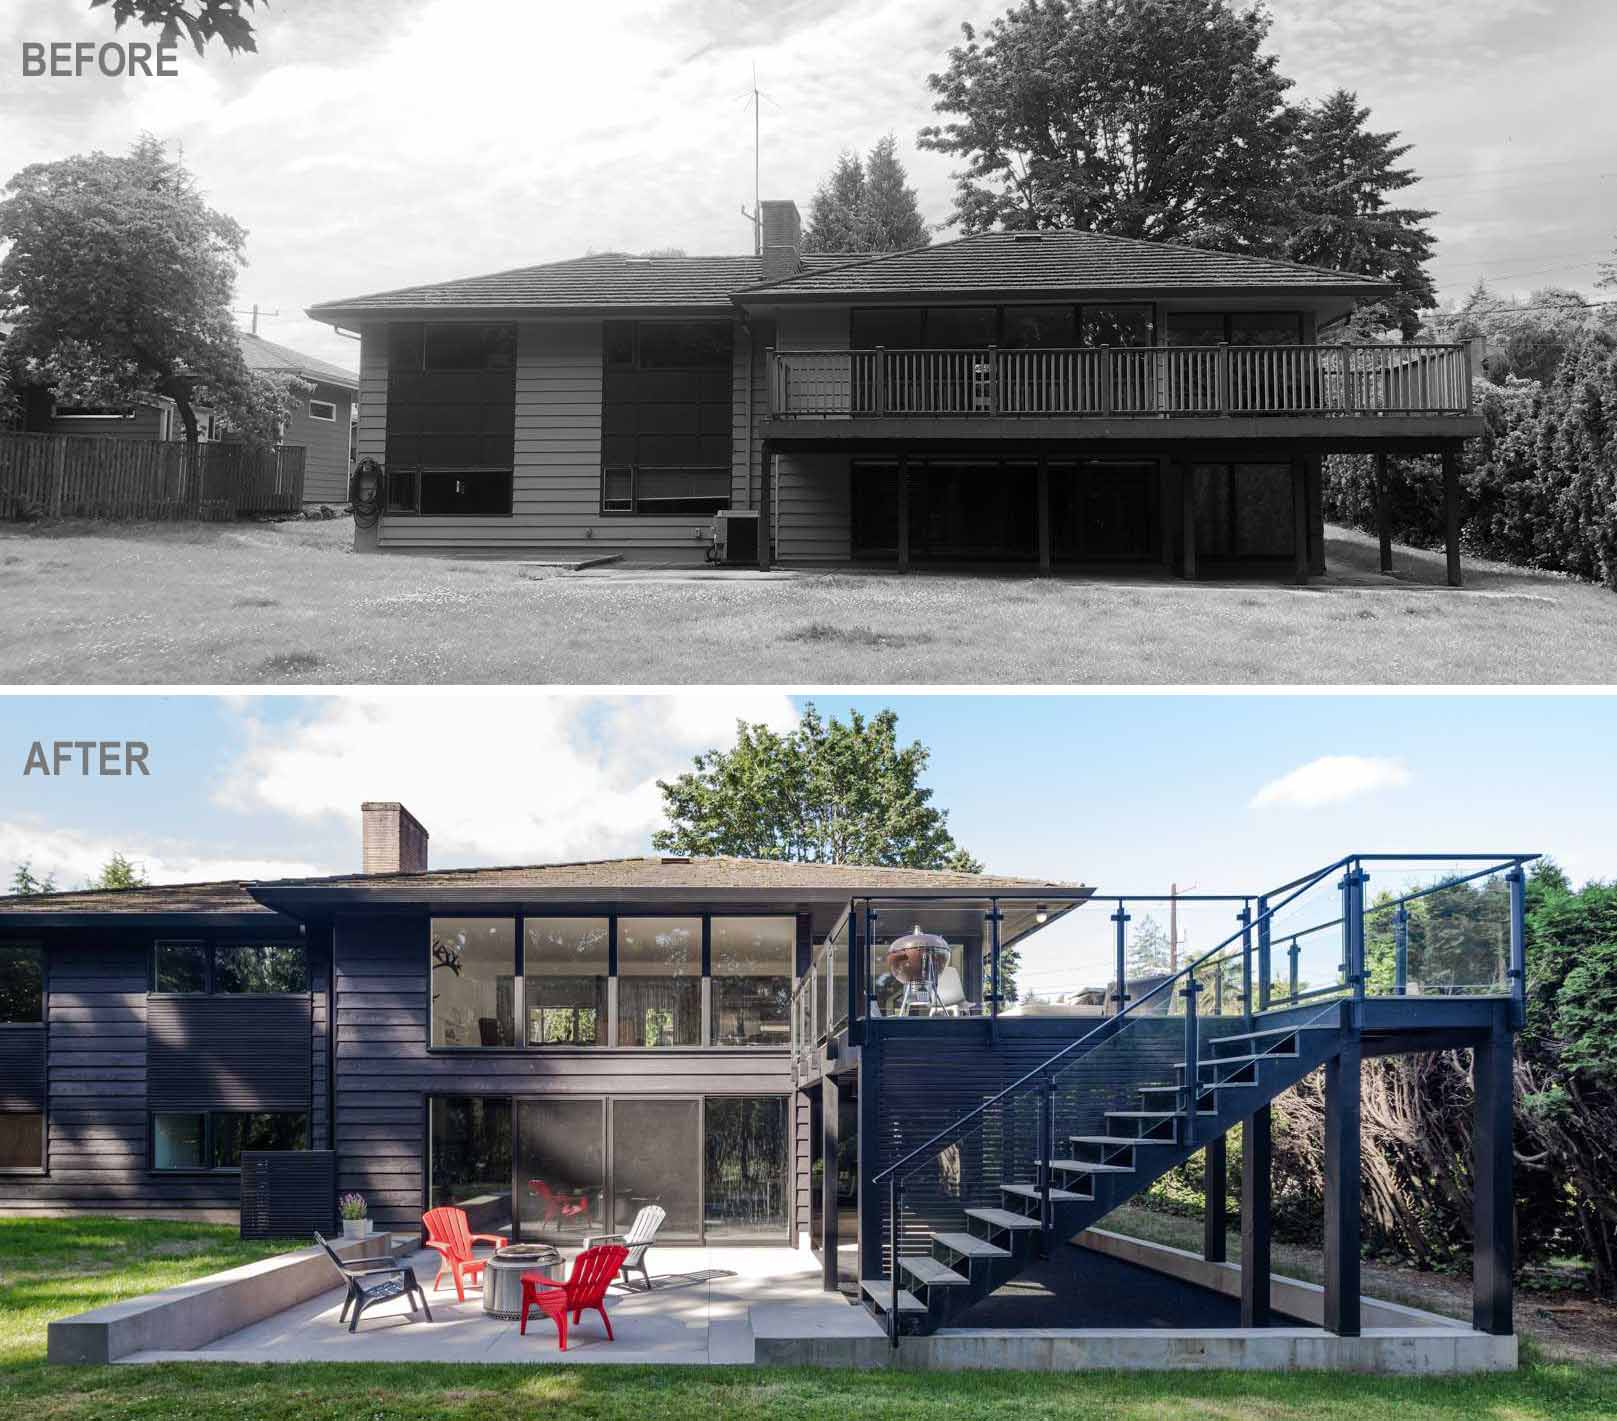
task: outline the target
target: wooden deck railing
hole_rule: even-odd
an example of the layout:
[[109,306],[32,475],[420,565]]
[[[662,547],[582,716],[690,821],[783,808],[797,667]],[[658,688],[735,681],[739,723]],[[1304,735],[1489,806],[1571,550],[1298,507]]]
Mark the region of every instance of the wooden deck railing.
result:
[[1009,349],[770,351],[770,412],[774,418],[803,419],[1284,415],[1465,414],[1472,410],[1472,354],[1468,345],[1375,345],[1109,347],[1039,350]]
[[301,445],[261,450],[234,443],[188,443],[95,436],[0,432],[0,519],[81,517],[115,519],[228,520],[244,513],[296,513],[303,500],[306,451]]

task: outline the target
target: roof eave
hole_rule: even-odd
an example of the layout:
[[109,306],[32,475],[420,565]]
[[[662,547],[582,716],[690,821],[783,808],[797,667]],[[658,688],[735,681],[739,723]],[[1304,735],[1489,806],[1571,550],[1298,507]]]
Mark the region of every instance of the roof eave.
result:
[[450,318],[515,320],[552,319],[631,319],[640,315],[667,317],[727,315],[735,313],[732,298],[728,295],[704,302],[611,304],[587,303],[504,305],[468,303],[389,307],[312,306],[304,312],[310,319],[329,325],[355,327],[387,321]]
[[864,302],[897,305],[949,298],[1002,302],[1099,295],[1114,299],[1166,301],[1176,297],[1199,299],[1212,297],[1238,299],[1275,297],[1368,300],[1391,295],[1396,289],[1391,283],[1345,282],[1337,283],[1291,283],[1224,285],[1219,284],[1162,286],[1140,285],[1072,285],[1010,288],[929,286],[900,289],[806,289],[790,286],[754,287],[735,293],[734,303],[745,306],[821,301],[829,303]]

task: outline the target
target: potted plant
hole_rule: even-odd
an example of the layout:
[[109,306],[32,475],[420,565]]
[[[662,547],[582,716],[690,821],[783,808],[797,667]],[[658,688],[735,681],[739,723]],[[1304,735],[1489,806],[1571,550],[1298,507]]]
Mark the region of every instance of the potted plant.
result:
[[338,1202],[344,1238],[364,1238],[370,1235],[370,1221],[368,1217],[368,1205],[363,1195],[355,1193],[341,1195]]

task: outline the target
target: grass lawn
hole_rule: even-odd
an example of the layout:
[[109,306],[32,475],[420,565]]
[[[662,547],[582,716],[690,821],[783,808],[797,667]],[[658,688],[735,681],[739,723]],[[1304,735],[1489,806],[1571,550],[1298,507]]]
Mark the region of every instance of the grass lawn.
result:
[[1465,589],[1444,587],[1440,555],[1399,550],[1394,578],[1377,574],[1373,541],[1353,532],[1329,530],[1330,577],[1307,588],[1256,582],[1182,583],[1174,580],[838,571],[767,579],[701,578],[613,568],[573,574],[516,562],[351,554],[350,521],[225,525],[71,525],[0,529],[0,679],[7,683],[423,683],[567,684],[660,683],[908,684],[1617,683],[1617,595],[1599,587],[1498,566],[1468,564]]
[[1274,1421],[1475,1421],[1592,1421],[1617,1414],[1617,1368],[1533,1361],[1514,1375],[1456,1379],[1364,1378],[1330,1374],[918,1374],[734,1368],[446,1365],[442,1364],[253,1366],[218,1363],[68,1368],[44,1365],[45,1325],[50,1318],[244,1261],[263,1250],[237,1242],[231,1229],[145,1222],[0,1220],[0,1415],[38,1421],[123,1421],[127,1418],[248,1418],[252,1421],[390,1421],[394,1418],[621,1418],[625,1421],[813,1418],[960,1421],[988,1417],[1016,1421],[1136,1421],[1181,1417]]

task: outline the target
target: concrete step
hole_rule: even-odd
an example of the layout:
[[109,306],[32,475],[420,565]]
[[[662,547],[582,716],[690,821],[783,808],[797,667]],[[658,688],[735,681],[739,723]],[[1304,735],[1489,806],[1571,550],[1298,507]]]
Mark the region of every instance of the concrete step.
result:
[[[1036,1202],[1042,1198],[1041,1192],[1036,1185],[1023,1183],[1001,1184],[1000,1189],[1003,1194]],[[1053,1202],[1068,1202],[1087,1201],[1093,1198],[1091,1194],[1074,1192],[1058,1188],[1052,1187],[1048,1193]]]
[[[861,1292],[885,1313],[890,1307],[892,1298],[892,1285],[889,1279],[861,1280]],[[898,1294],[898,1309],[900,1314],[925,1314],[927,1309],[913,1294],[900,1287]]]
[[1010,1251],[969,1233],[941,1232],[930,1235],[935,1242],[952,1252],[969,1259],[988,1259],[1011,1258]]
[[1005,1210],[992,1208],[969,1208],[963,1211],[968,1218],[979,1220],[994,1229],[1010,1231],[1037,1230],[1041,1227],[1039,1220]]
[[899,1263],[901,1271],[907,1273],[919,1283],[929,1287],[940,1286],[969,1286],[969,1278],[957,1272],[938,1260],[926,1255],[900,1256]]

